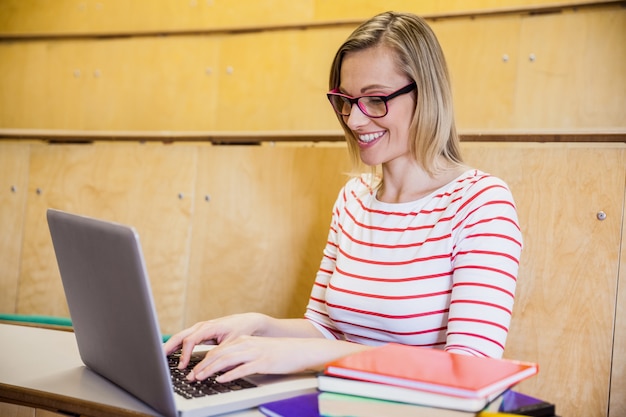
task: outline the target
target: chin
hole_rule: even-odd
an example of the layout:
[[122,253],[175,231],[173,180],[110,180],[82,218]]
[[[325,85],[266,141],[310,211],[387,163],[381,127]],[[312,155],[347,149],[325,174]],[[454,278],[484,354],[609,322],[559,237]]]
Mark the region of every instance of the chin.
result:
[[384,162],[377,159],[372,157],[368,157],[367,155],[363,155],[363,153],[361,153],[360,158],[361,162],[365,165],[369,167],[372,167],[380,165]]

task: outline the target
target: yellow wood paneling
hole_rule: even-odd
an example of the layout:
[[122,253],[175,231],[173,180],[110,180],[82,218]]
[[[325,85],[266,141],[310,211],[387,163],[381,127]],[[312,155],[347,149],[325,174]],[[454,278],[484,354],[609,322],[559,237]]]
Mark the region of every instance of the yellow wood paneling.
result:
[[257,311],[280,317],[302,317],[319,264],[330,223],[332,206],[349,169],[345,148],[341,146],[297,147],[270,146],[256,147],[228,146],[201,149],[198,158],[197,198],[194,210],[192,252],[185,309],[185,324],[190,325],[198,321],[240,312]]
[[[134,225],[141,235],[162,329],[169,333],[203,319],[244,311],[259,311],[280,317],[302,316],[327,235],[331,208],[349,168],[345,145],[215,146],[183,143],[174,145],[111,142],[90,145],[0,144],[1,180],[15,174],[26,191],[23,225],[24,244],[20,256],[19,290],[16,299],[18,313],[68,315],[45,221],[45,208],[55,207]],[[519,211],[524,243],[514,315],[505,357],[539,362],[540,374],[519,385],[518,390],[556,403],[559,415],[605,416],[610,402],[611,417],[620,416],[624,406],[624,294],[624,252],[624,207],[626,175],[626,144],[480,143],[462,143],[467,163],[505,179],[511,188]],[[20,242],[3,242],[2,250],[16,250]],[[3,214],[11,205],[0,199]],[[606,220],[596,218],[599,211],[606,213]]]
[[68,317],[68,312],[45,218],[46,209],[50,207],[102,218],[135,226],[140,234],[159,316],[163,332],[170,332],[182,324],[185,282],[189,259],[190,229],[196,167],[194,148],[181,146],[145,145],[129,143],[51,146],[35,147],[31,152],[29,187],[24,229],[24,248],[22,252],[17,312],[27,314],[44,314]]
[[[434,22],[431,25],[438,38],[446,56],[452,82],[457,120],[457,124],[464,129],[482,129],[505,128],[514,125],[515,101],[519,39],[522,21],[521,15],[492,18],[443,20]],[[469,40],[463,43],[462,39]]]
[[212,129],[214,125],[217,82],[220,72],[217,62],[217,47],[215,37],[183,37],[179,38],[140,38],[93,41],[78,40],[55,42],[39,42],[11,44],[0,44],[0,74],[8,75],[0,80],[0,98],[5,104],[0,112],[0,124],[4,126],[26,126],[56,129],[81,127],[87,130],[142,130],[197,130]]
[[24,44],[0,43],[0,125],[4,127],[13,126],[17,127],[50,125],[46,111],[54,108],[47,109],[44,103],[51,103],[54,107],[61,100],[71,101],[75,99],[67,93],[54,95],[50,93],[48,86],[53,78],[51,74],[54,70],[55,65],[48,60],[47,43]]
[[340,128],[335,115],[326,98],[330,66],[336,50],[349,33],[349,28],[319,30],[267,32],[225,37],[221,43],[220,62],[228,73],[220,79],[215,129],[220,131],[237,130],[319,130]]
[[[621,253],[619,264],[619,275],[617,301],[614,324],[614,331],[613,358],[611,377],[609,413],[609,417],[619,417],[626,416],[626,307],[626,200],[625,195],[624,206],[624,211],[622,217],[622,230]],[[622,165],[626,166],[626,159]]]
[[96,33],[121,33],[209,29],[262,27],[291,24],[302,24],[340,20],[363,20],[377,13],[388,10],[411,11],[423,15],[468,13],[489,10],[505,10],[513,8],[558,5],[573,5],[590,3],[586,0],[571,0],[560,2],[553,0],[456,0],[452,1],[422,0],[418,2],[405,0],[388,0],[384,2],[373,0],[343,0],[339,2],[332,0],[240,0],[236,1],[220,0],[65,0],[3,0],[0,4],[0,34],[73,34]]
[[321,31],[296,31],[253,33],[227,37],[139,38],[101,41],[76,40],[52,43],[46,42],[0,45],[0,56],[7,57],[0,66],[0,72],[8,75],[0,79],[0,101],[7,104],[0,113],[0,126],[60,129],[113,130],[218,130],[222,131],[261,130],[318,130],[338,128],[335,116],[325,97],[328,86],[328,73],[334,50],[347,35],[346,28]]
[[387,0],[383,2],[378,0],[343,0],[339,2],[332,0],[316,0],[316,20],[349,19],[360,19],[364,20],[374,15],[388,10],[405,11],[427,16],[435,15],[449,15],[470,14],[474,12],[518,9],[527,7],[562,6],[572,6],[589,3],[584,0],[570,0],[562,2],[550,0],[448,0],[444,1],[436,0],[421,0],[417,1],[403,0]]
[[44,0],[3,0],[0,4],[0,33],[13,34],[70,34],[168,31],[266,26],[310,21],[314,9],[312,0],[239,0],[235,2],[226,0],[97,0],[56,0],[52,2]]
[[626,125],[626,41],[626,8],[602,10],[589,10],[582,12],[565,12],[561,14],[533,16],[524,19],[521,37],[518,78],[516,84],[516,110],[513,128],[533,129],[570,128],[605,128]]
[[28,181],[30,143],[0,142],[0,313],[15,313],[19,275],[19,268],[22,244],[24,218]]
[[[206,35],[97,39],[49,40],[0,43],[0,128],[31,129],[201,131],[313,131],[338,129],[338,124],[325,98],[330,63],[337,48],[354,27],[344,26]],[[543,15],[515,15],[433,21],[432,26],[440,39],[450,64],[459,130],[622,129],[626,127],[626,46],[626,8],[608,7]]]
[[[623,144],[603,145],[534,144],[488,145],[464,144],[465,155],[469,162],[505,179],[511,188],[518,208],[523,235],[525,240],[512,325],[505,356],[540,363],[539,375],[519,385],[522,391],[555,403],[559,415],[605,416],[608,405],[612,342],[626,168],[626,149]],[[600,210],[607,214],[606,220],[600,221],[596,216]]]

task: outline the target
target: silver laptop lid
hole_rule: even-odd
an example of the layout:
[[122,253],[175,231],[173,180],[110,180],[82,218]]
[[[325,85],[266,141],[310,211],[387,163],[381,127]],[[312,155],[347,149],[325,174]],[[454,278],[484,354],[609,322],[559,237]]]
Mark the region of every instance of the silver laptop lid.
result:
[[169,416],[177,416],[167,362],[162,349],[162,339],[138,235],[133,228],[121,225],[51,209],[47,210],[48,223],[81,358],[85,365],[147,403],[162,414]]

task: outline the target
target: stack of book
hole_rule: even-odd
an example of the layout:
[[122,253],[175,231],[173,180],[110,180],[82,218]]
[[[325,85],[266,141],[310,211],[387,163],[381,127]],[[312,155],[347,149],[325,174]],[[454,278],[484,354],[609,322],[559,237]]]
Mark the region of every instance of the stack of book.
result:
[[[511,360],[477,357],[450,353],[435,349],[419,348],[396,344],[388,344],[383,346],[353,354],[327,364],[323,373],[317,376],[319,392],[262,406],[260,410],[267,416],[278,417],[308,416],[341,417],[409,417],[464,417],[500,415],[503,409],[509,411],[521,401],[534,411],[536,416],[554,416],[554,405],[535,400],[529,403],[529,397],[513,392],[510,387],[538,373],[538,364]],[[289,407],[298,411],[295,415],[288,412]]]
[[319,398],[319,411],[321,415],[335,417],[350,415],[356,417],[374,416],[384,408],[386,416],[403,415],[442,417],[469,417],[485,410],[497,411],[504,392],[523,380],[538,373],[538,365],[533,363],[456,354],[434,349],[419,348],[392,343],[345,357],[327,364],[324,373],[318,376]]

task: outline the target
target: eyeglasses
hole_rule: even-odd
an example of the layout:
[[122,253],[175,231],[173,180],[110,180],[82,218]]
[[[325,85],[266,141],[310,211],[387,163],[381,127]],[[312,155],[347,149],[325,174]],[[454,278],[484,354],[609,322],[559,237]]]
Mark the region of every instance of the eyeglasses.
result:
[[416,83],[414,81],[406,86],[386,96],[380,95],[368,95],[357,97],[353,97],[339,93],[336,88],[326,94],[335,111],[342,116],[349,116],[351,112],[353,105],[357,104],[358,108],[367,116],[371,118],[380,118],[385,116],[388,112],[387,102],[394,98],[408,93],[417,88]]

